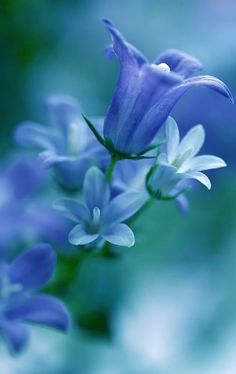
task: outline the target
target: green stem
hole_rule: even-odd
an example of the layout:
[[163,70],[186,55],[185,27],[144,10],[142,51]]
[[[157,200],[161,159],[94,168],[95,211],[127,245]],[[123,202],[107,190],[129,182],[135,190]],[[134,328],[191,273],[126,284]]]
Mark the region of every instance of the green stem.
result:
[[116,158],[112,157],[109,164],[107,169],[106,172],[105,177],[106,175],[106,180],[108,183],[111,182],[112,177],[113,173],[117,160]]

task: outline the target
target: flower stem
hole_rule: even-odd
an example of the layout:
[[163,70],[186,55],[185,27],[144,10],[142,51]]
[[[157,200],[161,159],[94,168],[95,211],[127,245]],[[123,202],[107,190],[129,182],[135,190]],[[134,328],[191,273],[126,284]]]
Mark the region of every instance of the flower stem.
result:
[[109,164],[105,174],[106,180],[108,183],[111,182],[112,177],[113,173],[117,160],[116,158],[112,157]]

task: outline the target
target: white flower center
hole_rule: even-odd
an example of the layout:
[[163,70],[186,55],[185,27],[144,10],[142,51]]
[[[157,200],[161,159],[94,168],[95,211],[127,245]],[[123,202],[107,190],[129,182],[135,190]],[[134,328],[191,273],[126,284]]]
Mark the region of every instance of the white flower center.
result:
[[156,67],[167,73],[169,73],[171,70],[168,64],[164,63],[159,63],[161,64],[156,65]]
[[179,154],[176,158],[172,163],[172,165],[176,167],[178,169],[182,166],[185,161],[190,157],[193,151],[193,150],[192,146],[191,148],[188,148],[183,154]]
[[87,229],[90,235],[91,234],[97,234],[99,232],[100,226],[101,211],[100,210],[98,207],[94,207],[92,212],[92,216],[90,220],[88,221],[87,222]]
[[3,276],[2,281],[2,283],[0,289],[0,300],[6,299],[7,298],[13,293],[18,292],[22,290],[22,285],[20,284],[11,284],[7,276]]
[[92,219],[94,226],[98,226],[100,221],[101,212],[99,208],[97,207],[96,206],[93,210],[93,219]]
[[68,145],[69,153],[72,155],[78,155],[80,151],[79,146],[79,128],[78,123],[74,122],[73,122],[69,124],[68,135]]

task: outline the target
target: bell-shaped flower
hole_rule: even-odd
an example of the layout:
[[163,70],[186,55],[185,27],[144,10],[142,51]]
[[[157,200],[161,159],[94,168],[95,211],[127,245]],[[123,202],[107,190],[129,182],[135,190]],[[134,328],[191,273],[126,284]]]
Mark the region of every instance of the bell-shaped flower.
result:
[[173,118],[169,117],[166,123],[166,141],[165,150],[158,157],[156,165],[154,165],[150,173],[147,181],[147,185],[151,192],[157,197],[161,198],[177,196],[186,186],[186,180],[194,179],[205,185],[209,190],[211,187],[211,183],[209,179],[202,171],[224,167],[227,165],[221,158],[211,155],[197,155],[203,144],[205,139],[205,132],[202,125],[198,125],[194,127],[180,140],[179,128]]
[[120,194],[113,198],[111,196],[111,189],[106,181],[105,176],[98,168],[92,166],[86,174],[83,186],[83,191],[84,203],[68,198],[61,199],[55,202],[55,208],[64,212],[66,216],[76,222],[76,226],[69,232],[69,240],[72,245],[94,245],[95,247],[106,241],[116,245],[125,246],[129,247],[134,245],[135,241],[134,235],[132,231],[124,222],[138,211],[146,201],[146,196],[138,192],[125,192]]
[[135,155],[143,153],[153,140],[157,132],[168,116],[174,106],[184,93],[193,87],[200,86],[210,88],[222,95],[232,99],[231,93],[225,84],[217,78],[207,75],[201,75],[189,78],[194,73],[201,69],[202,65],[197,59],[178,50],[169,50],[160,55],[153,63],[149,63],[147,60],[136,48],[126,41],[122,35],[108,19],[103,19],[103,23],[110,33],[112,40],[112,45],[106,50],[108,58],[114,55],[118,57],[120,65],[120,72],[119,77],[114,95],[105,119],[103,131],[106,146],[112,154]]
[[35,323],[40,325],[52,327],[65,332],[69,328],[70,318],[67,309],[57,298],[43,294],[37,294],[36,291],[48,283],[54,272],[56,263],[56,256],[51,246],[47,244],[38,244],[17,257],[12,263],[8,264],[2,258],[0,262],[0,332],[6,341],[12,353],[16,353],[21,351],[27,343],[29,336],[27,325],[29,323]]
[[[93,165],[97,165],[101,167],[106,163],[108,156],[107,152],[95,139],[79,114],[78,105],[74,98],[67,96],[52,96],[47,101],[47,105],[48,115],[51,126],[47,127],[31,122],[27,122],[20,124],[16,131],[15,136],[16,142],[21,145],[27,147],[36,147],[42,150],[39,156],[45,166],[49,167],[53,167],[60,182],[64,186],[72,189],[81,187],[85,173]],[[98,128],[101,128],[102,122],[100,118],[94,120]]]

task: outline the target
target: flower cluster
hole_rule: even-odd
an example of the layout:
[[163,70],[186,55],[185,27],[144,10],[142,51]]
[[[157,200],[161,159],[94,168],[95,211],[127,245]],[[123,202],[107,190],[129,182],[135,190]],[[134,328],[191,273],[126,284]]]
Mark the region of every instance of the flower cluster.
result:
[[[54,327],[63,331],[67,330],[70,318],[66,309],[56,297],[35,294],[37,290],[45,285],[52,276],[56,263],[56,256],[51,243],[62,249],[66,233],[66,244],[101,255],[113,252],[112,245],[130,247],[135,244],[135,234],[132,229],[133,220],[154,200],[175,200],[184,211],[187,205],[185,193],[193,178],[210,189],[212,184],[203,171],[227,166],[221,158],[209,155],[198,155],[205,139],[205,132],[202,125],[193,126],[181,140],[177,124],[169,114],[177,102],[190,88],[200,86],[207,87],[233,101],[230,91],[222,81],[210,75],[192,75],[202,68],[200,61],[182,51],[170,50],[162,53],[152,64],[133,46],[129,43],[109,20],[103,18],[103,22],[113,41],[105,50],[107,58],[117,57],[120,65],[120,73],[113,97],[105,117],[87,117],[81,113],[76,99],[68,96],[51,96],[46,105],[50,126],[46,126],[31,122],[26,122],[19,125],[15,133],[15,139],[18,145],[39,151],[39,159],[27,158],[1,175],[2,187],[0,191],[0,218],[4,232],[0,239],[0,331],[8,343],[11,351],[18,352],[23,348],[28,338],[27,322],[31,322]],[[9,262],[9,258],[27,242],[33,243],[33,247]],[[27,230],[30,234],[27,238],[19,233]],[[32,211],[32,194],[37,204]],[[54,179],[48,177],[47,169],[52,171]],[[36,244],[45,239],[49,244]]]

